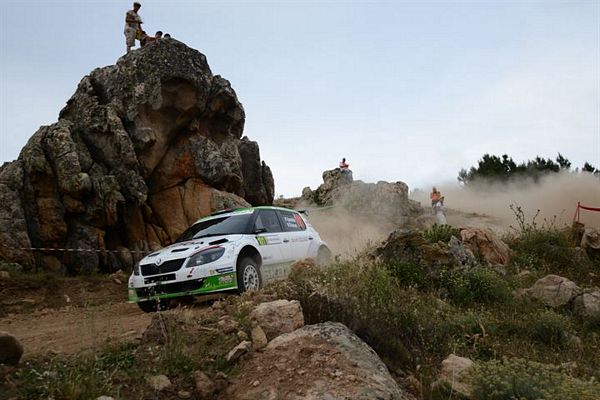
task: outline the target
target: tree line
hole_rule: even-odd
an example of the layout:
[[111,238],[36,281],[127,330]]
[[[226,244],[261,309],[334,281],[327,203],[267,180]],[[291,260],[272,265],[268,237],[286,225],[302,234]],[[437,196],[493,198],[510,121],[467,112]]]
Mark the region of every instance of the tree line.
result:
[[568,171],[590,173],[600,177],[600,169],[593,166],[586,161],[581,169],[577,168],[571,170],[572,163],[559,152],[555,160],[545,158],[537,156],[532,160],[528,160],[517,164],[513,159],[506,154],[500,156],[485,154],[478,162],[477,166],[472,166],[469,170],[461,169],[457,177],[458,181],[466,185],[475,182],[482,181],[505,182],[520,178],[530,178],[537,182],[541,177],[562,171]]

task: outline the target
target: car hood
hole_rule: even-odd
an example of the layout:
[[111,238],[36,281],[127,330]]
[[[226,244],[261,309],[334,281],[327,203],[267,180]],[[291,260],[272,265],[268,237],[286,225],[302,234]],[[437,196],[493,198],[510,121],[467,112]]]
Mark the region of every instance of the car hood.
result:
[[140,261],[140,265],[151,264],[155,263],[160,257],[160,263],[171,260],[186,258],[204,249],[219,245],[220,246],[227,246],[228,243],[231,243],[241,239],[243,235],[241,234],[234,235],[228,235],[205,237],[182,242],[176,243],[152,253],[145,257]]

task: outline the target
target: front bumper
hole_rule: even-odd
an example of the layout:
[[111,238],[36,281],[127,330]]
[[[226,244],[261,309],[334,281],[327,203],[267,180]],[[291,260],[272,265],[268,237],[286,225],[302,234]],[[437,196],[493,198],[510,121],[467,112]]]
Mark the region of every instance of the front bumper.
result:
[[195,295],[235,289],[237,288],[237,282],[235,268],[228,263],[224,263],[214,262],[200,267],[188,268],[183,266],[176,271],[172,271],[167,273],[154,275],[131,275],[128,284],[128,296],[129,302],[135,303],[143,301],[173,298],[184,296]]

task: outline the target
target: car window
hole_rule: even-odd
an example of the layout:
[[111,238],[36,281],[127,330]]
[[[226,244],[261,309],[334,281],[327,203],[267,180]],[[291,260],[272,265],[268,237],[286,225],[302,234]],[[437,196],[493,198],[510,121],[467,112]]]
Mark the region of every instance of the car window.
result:
[[278,211],[282,218],[284,226],[287,231],[301,231],[306,230],[306,225],[304,221],[300,215],[296,213],[285,211]]
[[244,214],[242,215],[233,215],[210,219],[205,221],[201,221],[188,228],[175,242],[180,242],[196,238],[234,234],[247,234],[250,223],[251,214]]
[[257,216],[255,223],[255,231],[261,229],[265,229],[268,233],[277,232],[281,232],[283,231],[279,220],[275,211],[273,210],[259,210]]

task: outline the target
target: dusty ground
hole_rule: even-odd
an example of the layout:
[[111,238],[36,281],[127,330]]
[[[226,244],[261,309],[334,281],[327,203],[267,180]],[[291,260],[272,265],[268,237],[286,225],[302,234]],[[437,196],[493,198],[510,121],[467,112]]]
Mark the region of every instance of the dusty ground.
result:
[[114,278],[100,277],[82,280],[66,278],[41,277],[16,277],[12,279],[0,281],[0,330],[13,334],[23,343],[25,350],[24,359],[49,352],[72,354],[108,342],[133,340],[140,335],[150,322],[151,316],[142,312],[137,306],[126,302],[126,285],[124,281],[115,282]]

